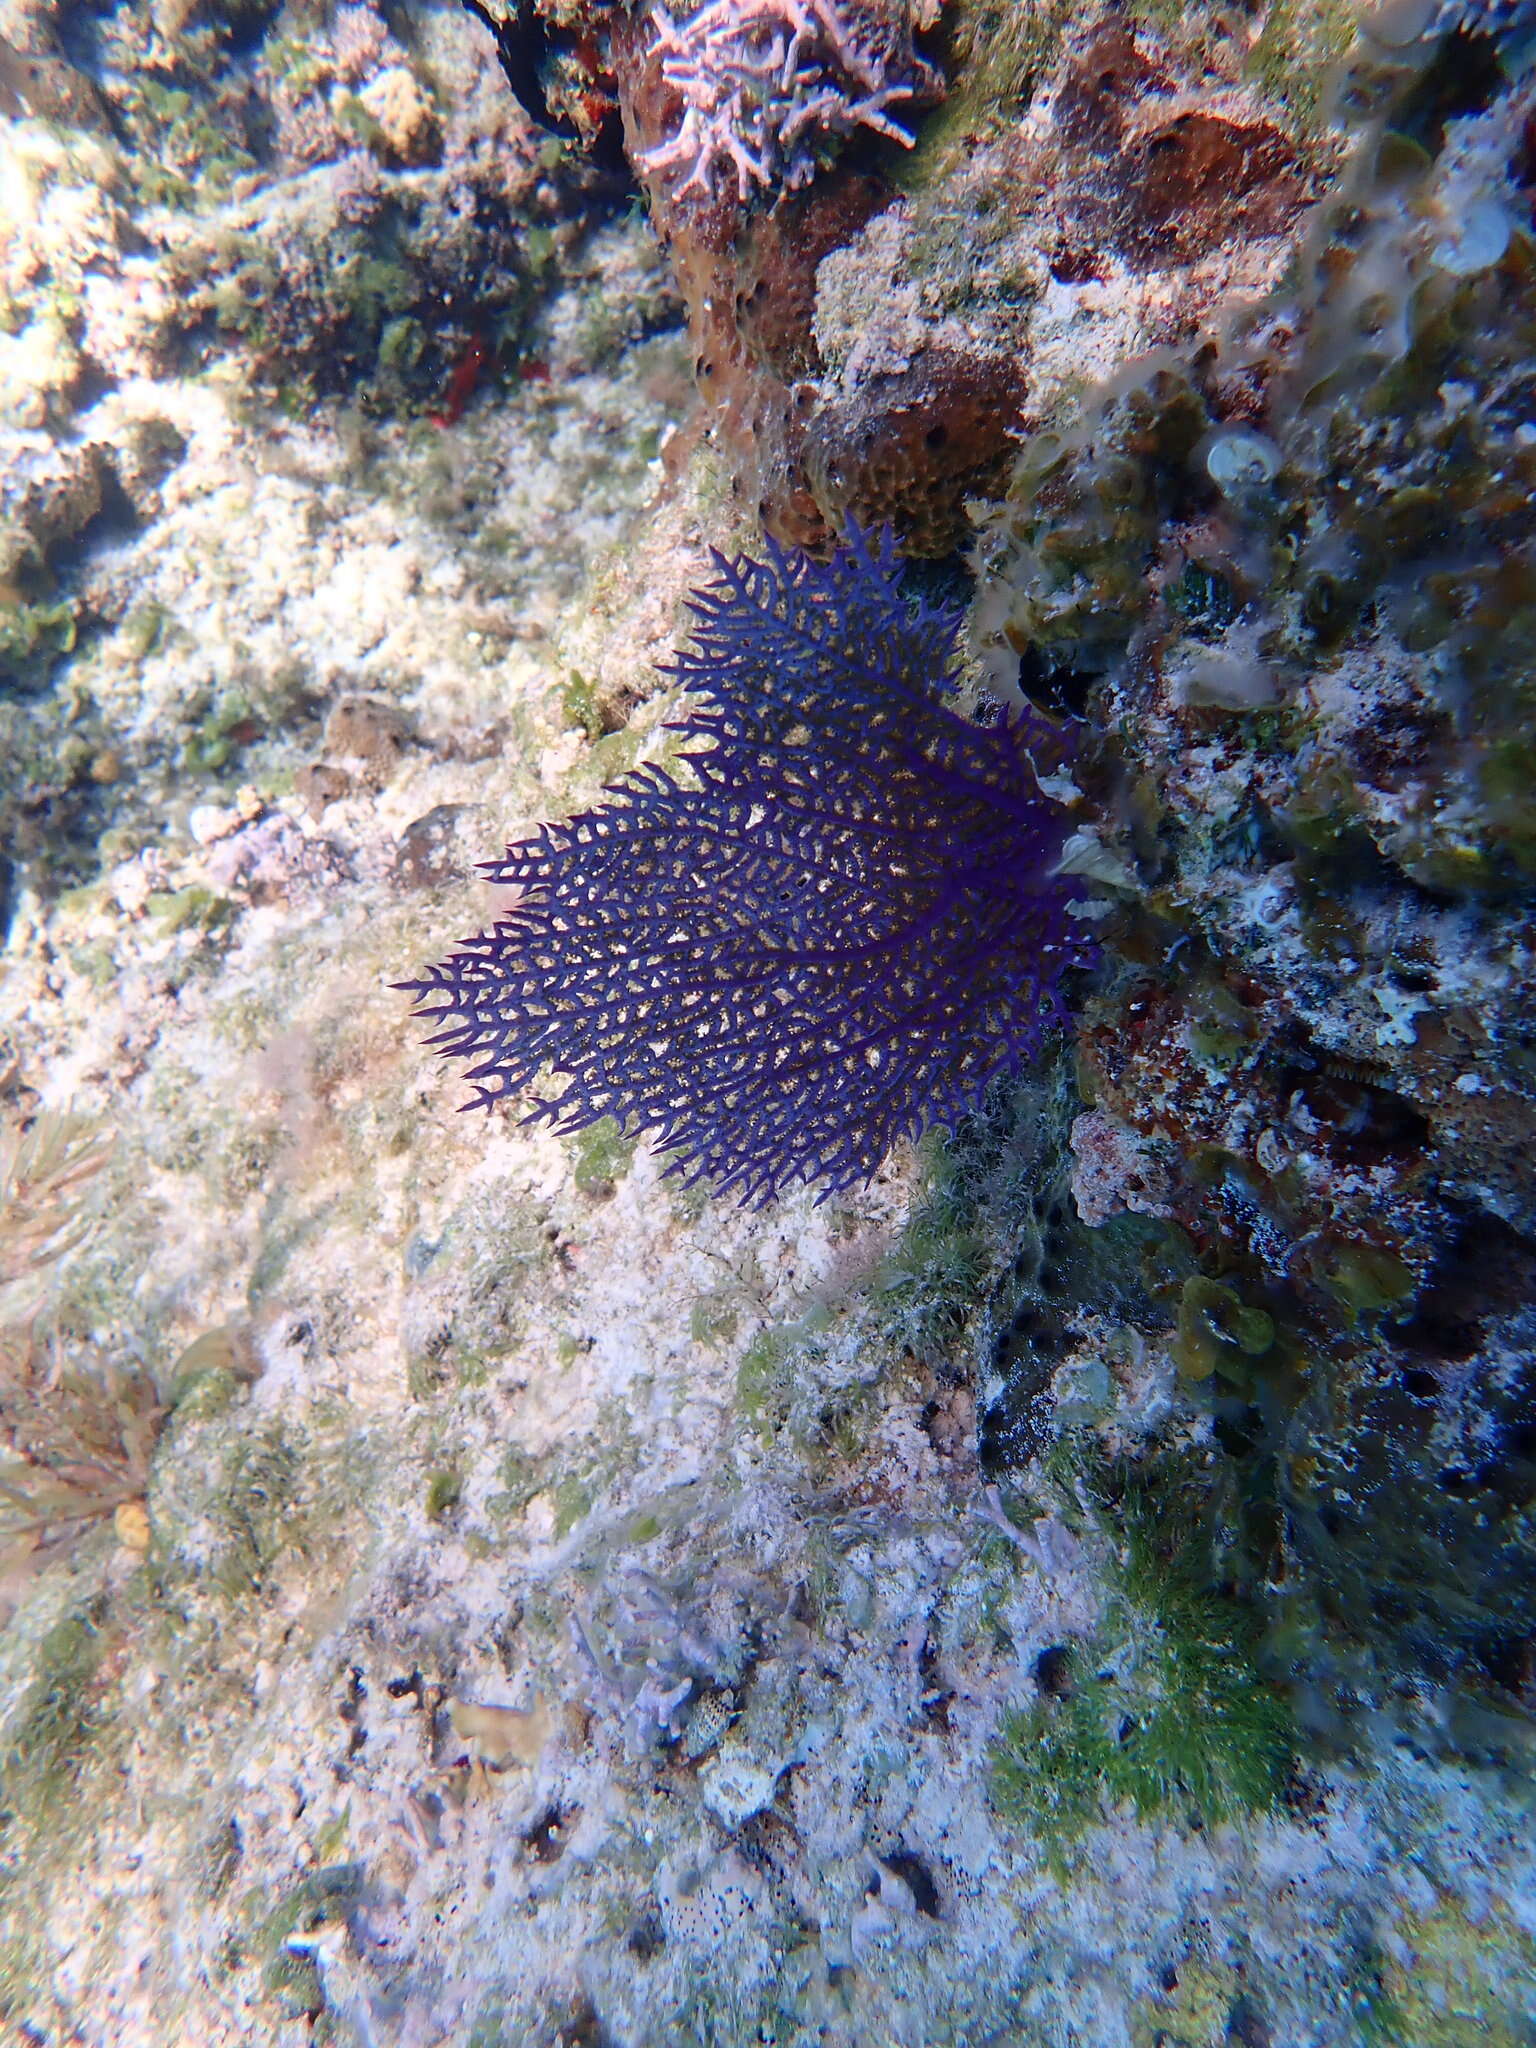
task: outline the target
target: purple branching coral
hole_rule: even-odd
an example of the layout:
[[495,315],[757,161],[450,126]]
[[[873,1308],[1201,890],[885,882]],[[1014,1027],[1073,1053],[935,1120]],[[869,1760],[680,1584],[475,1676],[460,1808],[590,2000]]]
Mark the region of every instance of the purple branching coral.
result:
[[669,667],[697,704],[671,731],[689,745],[674,773],[649,765],[621,779],[599,808],[544,828],[484,871],[522,893],[509,913],[407,987],[438,1030],[428,1042],[463,1060],[486,1108],[524,1091],[547,1064],[566,1084],[529,1114],[568,1133],[608,1115],[681,1155],[675,1165],[757,1204],[796,1180],[823,1181],[827,1193],[869,1177],[897,1139],[964,1117],[996,1076],[1019,1066],[1063,1018],[1060,978],[1094,951],[1071,917],[1055,865],[1068,829],[1065,812],[1041,793],[1035,771],[1060,762],[1061,736],[1032,710],[1008,724],[971,724],[940,699],[954,678],[959,615],[905,602],[889,537],[877,553],[857,534],[828,564],[772,547],[766,564],[715,555],[718,580],[692,596],[693,640]]
[[754,187],[766,190],[803,184],[817,170],[816,145],[863,128],[911,147],[914,137],[891,115],[890,108],[933,95],[934,73],[914,58],[911,77],[892,77],[884,52],[859,36],[835,0],[714,0],[678,20],[657,0],[650,11],[663,81],[679,96],[682,111],[677,131],[640,158],[644,169],[670,174],[674,198],[695,192],[712,199],[720,172],[735,179],[738,200],[745,205]]

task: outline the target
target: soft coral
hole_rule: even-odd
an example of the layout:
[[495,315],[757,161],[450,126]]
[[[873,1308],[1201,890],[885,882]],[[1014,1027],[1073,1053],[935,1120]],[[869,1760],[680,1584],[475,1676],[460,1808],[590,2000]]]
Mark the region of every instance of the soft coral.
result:
[[651,765],[623,778],[600,808],[543,829],[485,872],[523,893],[512,911],[407,987],[440,1029],[430,1043],[467,1061],[485,1107],[524,1091],[547,1062],[566,1084],[531,1114],[569,1132],[609,1115],[683,1155],[680,1163],[755,1202],[802,1178],[835,1190],[870,1175],[896,1139],[969,1112],[995,1076],[1022,1062],[1063,1014],[1060,979],[1093,951],[1073,922],[1054,866],[1067,830],[1064,811],[1039,791],[1036,758],[1060,759],[1060,735],[1032,710],[1010,724],[971,724],[940,699],[953,680],[958,617],[904,601],[890,542],[877,554],[858,535],[827,564],[772,548],[766,564],[716,556],[717,580],[690,600],[698,624],[671,671],[701,701],[673,731],[691,747],[682,779]]

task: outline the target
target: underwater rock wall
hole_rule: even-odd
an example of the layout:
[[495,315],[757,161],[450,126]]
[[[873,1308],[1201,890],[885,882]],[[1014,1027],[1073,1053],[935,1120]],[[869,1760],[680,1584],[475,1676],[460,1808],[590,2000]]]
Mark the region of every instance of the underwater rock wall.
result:
[[[697,51],[741,17],[552,0],[536,9],[145,3],[68,9],[0,8],[5,557],[0,732],[7,897],[0,1007],[0,2016],[34,2043],[802,2044],[1524,2044],[1536,1975],[1530,1842],[1529,621],[1530,88],[1516,8],[1395,12],[1366,43],[1336,5],[1206,9],[815,5],[761,179],[698,143]],[[754,550],[761,521],[822,548],[847,514],[895,521],[927,594],[970,601],[971,692],[1079,716],[1072,865],[1105,953],[1071,1035],[969,1119],[822,1205],[800,1192],[754,1217],[674,1181],[610,1122],[563,1139],[506,1114],[466,1119],[390,988],[500,909],[473,865],[669,750],[667,656],[715,547]],[[613,161],[625,134],[667,255]]]
[[[855,123],[833,161],[802,161],[778,180],[788,196],[765,214],[725,177],[682,177],[671,144],[687,114],[667,82],[667,45],[638,14],[613,30],[613,59],[628,141],[689,309],[697,378],[741,503],[773,536],[819,550],[852,518],[866,528],[890,523],[910,553],[942,557],[965,536],[964,502],[993,494],[1006,475],[1008,435],[1050,416],[1064,393],[1155,341],[1187,335],[1233,289],[1260,290],[1278,275],[1288,231],[1337,155],[1337,139],[1311,120],[1306,88],[1263,46],[1247,51],[1204,11],[968,7],[917,9],[893,3],[851,11],[849,33],[903,132],[872,155],[867,128]],[[1325,50],[1342,28],[1327,16],[1310,26]],[[915,132],[917,115],[941,96],[945,104]]]
[[1079,1145],[1096,1219],[1120,1206],[1164,1218],[1190,1240],[1201,1270],[1182,1285],[1180,1369],[1217,1387],[1215,1408],[1245,1453],[1279,1456],[1287,1535],[1352,1614],[1394,1618],[1439,1675],[1471,1659],[1488,1691],[1525,1704],[1528,1613],[1515,1593],[1528,1484],[1531,1198],[1529,781],[1531,512],[1536,442],[1528,418],[1532,310],[1529,72],[1449,120],[1435,96],[1460,90],[1469,58],[1443,53],[1425,69],[1380,64],[1341,88],[1367,103],[1352,163],[1309,227],[1287,285],[1194,350],[1136,365],[1066,433],[1026,439],[1007,503],[982,522],[976,647],[996,686],[1080,711],[1102,738],[1082,772],[1123,907],[1108,923],[1125,969],[1083,1019]]

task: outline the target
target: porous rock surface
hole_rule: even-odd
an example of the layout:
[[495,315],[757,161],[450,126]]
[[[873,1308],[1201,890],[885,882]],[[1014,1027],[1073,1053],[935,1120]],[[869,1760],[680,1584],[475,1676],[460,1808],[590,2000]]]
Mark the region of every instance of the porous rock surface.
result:
[[[1200,1744],[1152,1811],[1090,1779],[1083,1827],[1058,1825],[1048,1783],[1010,1805],[994,1773],[1013,1708],[1058,1758],[1070,1713],[1099,1684],[1145,1723],[1195,1653],[1139,1588],[1102,1474],[1140,1459],[1199,1474],[1230,1449],[1199,1385],[1263,1349],[1253,1303],[1188,1263],[1189,1167],[1135,991],[1085,1022],[1094,1104],[1058,1061],[946,1159],[893,1158],[869,1189],[818,1208],[807,1194],[753,1216],[677,1188],[611,1129],[566,1140],[456,1113],[462,1085],[432,1064],[390,986],[487,917],[472,862],[666,745],[656,673],[712,545],[752,545],[754,506],[689,407],[703,296],[679,254],[690,341],[641,224],[498,227],[510,275],[541,278],[497,387],[430,422],[467,330],[424,359],[398,329],[388,402],[274,398],[274,365],[334,362],[302,290],[275,332],[245,233],[278,222],[278,274],[310,279],[299,220],[372,214],[379,179],[446,261],[471,246],[432,173],[463,106],[491,108],[489,54],[450,8],[424,8],[426,52],[454,49],[479,83],[449,95],[371,7],[329,10],[306,66],[288,10],[143,5],[104,18],[146,77],[167,66],[174,151],[106,66],[107,137],[20,104],[0,140],[30,181],[1,462],[12,525],[0,1086],[10,1119],[72,1101],[116,1140],[48,1312],[62,1344],[91,1340],[155,1371],[173,1399],[138,1523],[98,1525],[39,1572],[8,1552],[1,1674],[0,2014],[30,2041],[340,2043],[1157,2042],[1523,2041],[1536,1942],[1517,1735],[1417,1676],[1308,1664],[1307,1726],[1248,1807],[1199,1777]],[[991,97],[984,145],[924,140],[1056,195],[974,247],[1018,323],[944,353],[970,314],[925,300],[915,251],[941,234],[943,178],[894,196],[837,184],[840,230],[755,212],[730,257],[794,268],[799,295],[731,315],[731,348],[812,386],[804,468],[773,502],[805,525],[908,501],[912,431],[890,395],[919,366],[911,419],[971,418],[982,361],[1027,361],[1025,398],[1180,339],[1228,288],[1268,286],[1329,150],[1249,79],[1188,79],[1186,40],[1147,11],[1042,42],[1040,98]],[[1149,752],[1178,745],[1188,834],[1219,804],[1231,663],[1204,706],[1178,666],[1136,710]],[[223,249],[240,304],[200,360],[162,353],[165,267],[178,249]],[[197,113],[246,107],[258,181],[138,241],[210,148]],[[1257,1029],[1203,967],[1210,1031],[1177,1078],[1229,1076]],[[1302,1104],[1379,1142],[1374,1077],[1339,1060]],[[1204,931],[1228,933],[1239,888],[1174,840]],[[1246,181],[1219,222],[1189,197],[1237,132]],[[345,389],[374,381],[392,284],[377,278]],[[946,547],[969,468],[925,451]],[[39,10],[10,6],[0,33],[54,63]],[[77,261],[88,312],[41,304],[49,275]],[[1417,1013],[1368,1001],[1390,1061]],[[1100,864],[1132,879],[1140,848],[1103,825]],[[891,435],[892,500],[857,424]],[[832,477],[843,432],[855,436],[857,489]],[[513,120],[509,160],[536,166],[539,142]],[[1337,29],[1287,7],[1299,47]],[[1291,929],[1282,905],[1254,913],[1277,946]],[[1519,1342],[1511,1306],[1480,1342]]]

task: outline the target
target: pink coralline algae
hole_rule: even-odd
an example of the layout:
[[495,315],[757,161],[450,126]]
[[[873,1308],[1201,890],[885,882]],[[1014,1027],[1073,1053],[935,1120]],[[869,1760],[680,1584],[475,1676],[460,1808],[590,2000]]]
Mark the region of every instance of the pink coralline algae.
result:
[[911,148],[914,138],[890,110],[932,96],[929,68],[914,59],[912,77],[893,77],[885,55],[873,41],[862,39],[833,0],[713,0],[691,15],[676,20],[658,0],[651,13],[663,82],[681,99],[681,119],[675,132],[640,157],[642,167],[674,179],[673,196],[717,197],[717,179],[734,180],[737,199],[744,205],[755,189],[794,188],[807,182],[818,168],[817,145],[862,128]]
[[1070,1135],[1073,1158],[1071,1184],[1075,1205],[1083,1222],[1093,1228],[1124,1212],[1160,1217],[1171,1216],[1171,1180],[1167,1167],[1150,1142],[1138,1132],[1102,1110],[1091,1110],[1075,1118]]

